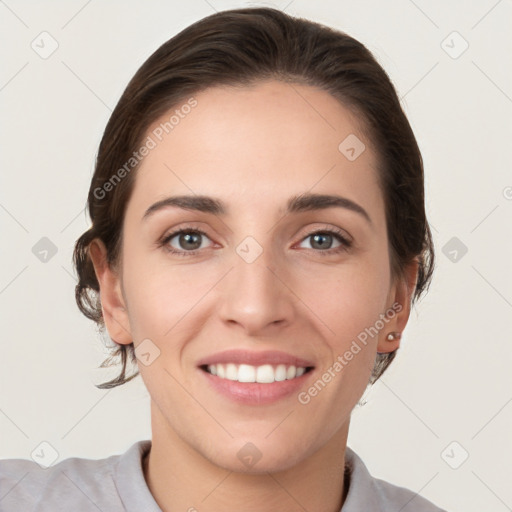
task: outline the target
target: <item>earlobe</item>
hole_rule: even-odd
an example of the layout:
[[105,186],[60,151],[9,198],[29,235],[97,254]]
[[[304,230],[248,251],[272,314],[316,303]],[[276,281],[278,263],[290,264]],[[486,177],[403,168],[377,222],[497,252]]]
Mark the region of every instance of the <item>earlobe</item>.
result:
[[129,344],[133,342],[130,330],[129,318],[121,290],[119,274],[109,266],[107,259],[107,250],[102,240],[98,239],[94,239],[89,246],[89,256],[91,259],[100,288],[100,298],[103,316],[107,330],[112,340],[120,344]]
[[412,296],[413,296],[416,286],[419,268],[419,262],[415,258],[406,268],[404,276],[394,286],[391,294],[389,307],[395,312],[398,308],[393,307],[399,305],[400,309],[388,323],[379,336],[377,351],[379,353],[389,353],[397,350],[400,346],[401,337],[410,316]]

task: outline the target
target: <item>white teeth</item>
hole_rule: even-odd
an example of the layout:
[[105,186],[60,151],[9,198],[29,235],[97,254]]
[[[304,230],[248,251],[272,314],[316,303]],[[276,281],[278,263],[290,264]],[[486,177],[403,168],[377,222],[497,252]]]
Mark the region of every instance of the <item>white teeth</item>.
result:
[[237,380],[238,374],[238,370],[235,364],[227,364],[226,367],[225,377],[229,380]]
[[288,381],[289,378],[290,379],[294,378],[296,375],[296,367],[292,365],[288,367],[286,375]]
[[237,380],[240,382],[256,382],[256,368],[249,365],[241,364],[238,368],[238,377],[232,380]]
[[271,365],[267,364],[257,368],[256,377],[256,382],[261,383],[270,383],[275,381],[274,369]]
[[224,365],[216,365],[217,369],[217,376],[221,378],[225,378],[226,376],[225,369]]
[[278,365],[275,371],[275,380],[278,381],[282,381],[286,380],[286,366],[282,364],[280,365]]
[[207,365],[207,370],[210,374],[215,375],[221,378],[246,383],[251,383],[255,382],[262,383],[269,383],[287,380],[302,376],[307,369],[303,367],[287,366],[281,363],[275,367],[269,364],[262,365],[257,367],[255,366],[244,364],[237,365],[237,364],[230,363],[228,364]]

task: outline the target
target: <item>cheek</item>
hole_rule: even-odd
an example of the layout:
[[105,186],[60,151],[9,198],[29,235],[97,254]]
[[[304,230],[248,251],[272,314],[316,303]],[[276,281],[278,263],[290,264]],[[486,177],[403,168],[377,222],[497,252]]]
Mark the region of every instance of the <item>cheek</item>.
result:
[[187,317],[205,294],[210,290],[217,280],[214,273],[201,266],[189,266],[166,262],[162,256],[153,259],[141,254],[127,252],[131,257],[125,261],[123,271],[124,287],[129,307],[130,323],[134,338],[139,339],[147,338],[154,339],[157,344],[164,344],[164,340],[172,336],[186,325],[191,325],[187,321]]
[[389,289],[390,278],[386,260],[382,261],[380,258],[367,256],[360,258],[338,268],[333,267],[322,269],[310,280],[302,280],[296,289],[311,313],[317,317],[324,325],[327,339],[332,340],[331,345],[339,351],[343,351],[346,344],[356,337],[367,328],[373,326],[385,310]]

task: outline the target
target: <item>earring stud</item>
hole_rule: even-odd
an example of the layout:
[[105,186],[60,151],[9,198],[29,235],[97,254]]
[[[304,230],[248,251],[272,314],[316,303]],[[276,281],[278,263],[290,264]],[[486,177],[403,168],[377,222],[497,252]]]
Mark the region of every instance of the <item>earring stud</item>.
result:
[[401,337],[401,333],[399,332],[392,332],[387,335],[387,340],[390,341],[395,341],[393,340],[398,339]]

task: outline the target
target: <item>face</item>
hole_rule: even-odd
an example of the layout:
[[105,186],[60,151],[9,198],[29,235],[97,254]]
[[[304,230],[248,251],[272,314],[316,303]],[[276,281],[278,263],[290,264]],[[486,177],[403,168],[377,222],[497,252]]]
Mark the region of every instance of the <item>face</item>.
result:
[[[286,469],[320,452],[346,436],[351,411],[366,388],[377,352],[396,350],[398,342],[385,341],[387,333],[403,329],[408,316],[406,288],[391,279],[384,201],[378,182],[377,156],[360,130],[357,118],[329,94],[313,87],[270,81],[243,88],[214,87],[194,96],[198,104],[163,136],[158,128],[170,118],[171,112],[154,123],[147,132],[156,142],[139,167],[124,221],[120,272],[101,271],[101,243],[93,254],[100,286],[104,317],[111,337],[119,343],[134,343],[140,355],[139,370],[152,399],[152,431],[179,439],[213,464],[235,471],[273,471]],[[175,196],[189,197],[186,209],[178,201],[164,201]],[[249,456],[262,457],[252,468],[247,462]],[[313,196],[336,196],[344,199],[318,199]]]

